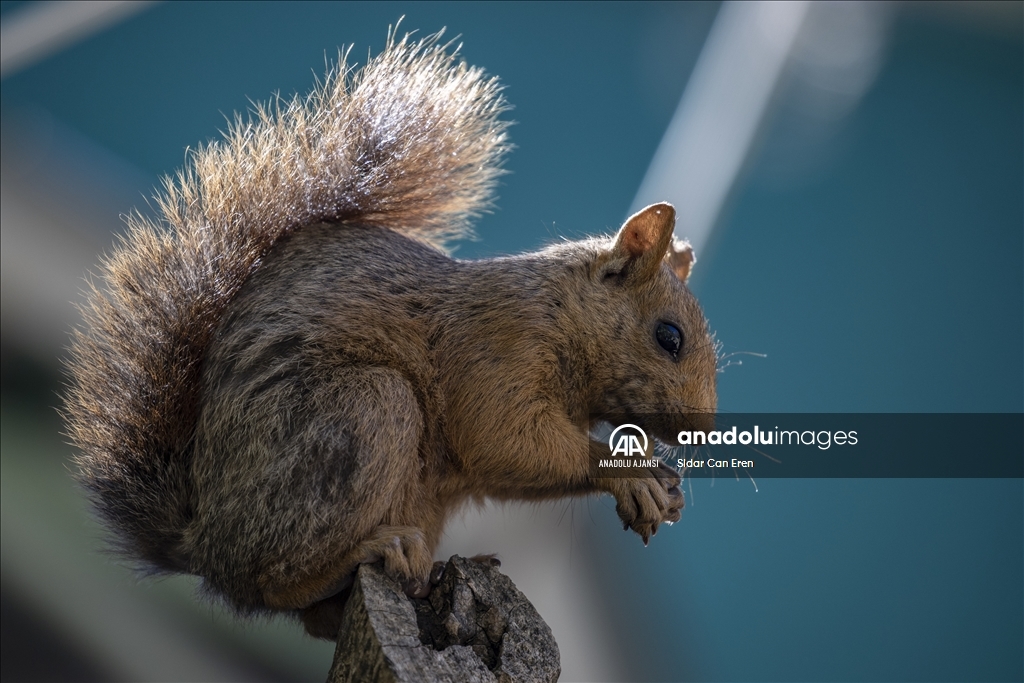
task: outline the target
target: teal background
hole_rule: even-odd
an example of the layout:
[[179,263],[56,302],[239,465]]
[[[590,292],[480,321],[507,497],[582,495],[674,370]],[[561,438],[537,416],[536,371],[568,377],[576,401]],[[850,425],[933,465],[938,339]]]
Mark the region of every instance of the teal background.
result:
[[[961,15],[897,10],[878,79],[850,115],[825,131],[802,119],[783,89],[697,265],[692,284],[725,351],[758,353],[720,375],[720,410],[732,412],[1023,412],[1024,404],[1024,26],[1020,3],[1012,3],[1005,26],[982,25]],[[557,239],[614,230],[624,217],[678,102],[718,7],[715,3],[354,3],[169,3],[158,5],[3,80],[2,112],[5,129],[41,127],[51,117],[130,164],[139,180],[119,210],[141,204],[159,178],[182,165],[186,148],[216,138],[227,116],[272,93],[305,93],[340,44],[354,44],[353,61],[382,48],[388,25],[404,14],[403,29],[460,35],[466,60],[500,76],[513,107],[512,152],[495,211],[478,222],[478,240],[460,243],[456,256],[474,258],[533,249]],[[1024,676],[1024,491],[1021,480],[770,480],[725,480],[691,482],[682,522],[660,533],[648,548],[622,532],[609,499],[585,504],[588,546],[601,589],[592,598],[606,604],[634,680],[1021,680]],[[51,411],[60,370],[4,339],[4,458],[21,449],[47,449],[54,462],[68,458]],[[28,620],[46,631],[46,619],[5,586],[5,642]],[[77,649],[81,679],[103,679],[103,663],[64,633],[53,648]],[[265,663],[267,678],[289,680],[307,675],[278,663]],[[42,447],[16,445],[18,429],[41,438]],[[112,215],[106,245],[121,227]],[[4,2],[4,16],[25,4]]]

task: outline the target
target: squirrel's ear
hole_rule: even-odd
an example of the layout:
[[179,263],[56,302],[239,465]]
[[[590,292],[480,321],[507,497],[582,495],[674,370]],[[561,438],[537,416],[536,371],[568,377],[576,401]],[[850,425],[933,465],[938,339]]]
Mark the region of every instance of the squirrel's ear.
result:
[[667,203],[659,203],[648,206],[627,219],[618,234],[612,252],[612,262],[624,263],[621,274],[630,282],[643,281],[653,276],[657,271],[669,248],[675,223],[675,211],[673,206]]
[[670,244],[668,252],[665,257],[666,261],[681,282],[686,282],[696,261],[696,258],[692,247],[688,241],[684,240],[673,239]]

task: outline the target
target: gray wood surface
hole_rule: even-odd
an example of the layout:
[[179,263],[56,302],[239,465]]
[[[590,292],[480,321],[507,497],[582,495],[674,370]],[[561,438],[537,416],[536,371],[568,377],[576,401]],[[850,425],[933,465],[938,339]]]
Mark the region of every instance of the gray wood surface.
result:
[[445,566],[442,578],[426,599],[408,599],[397,582],[386,576],[380,565],[360,565],[351,596],[345,608],[335,659],[327,683],[484,682],[556,681],[560,672],[559,651],[549,628],[529,601],[494,564],[453,556]]

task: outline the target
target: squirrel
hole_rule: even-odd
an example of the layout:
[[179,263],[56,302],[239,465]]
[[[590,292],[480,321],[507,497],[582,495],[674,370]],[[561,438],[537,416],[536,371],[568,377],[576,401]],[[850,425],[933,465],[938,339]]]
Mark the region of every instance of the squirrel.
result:
[[433,558],[447,519],[471,502],[548,499],[609,492],[624,526],[648,541],[662,523],[678,522],[684,502],[678,472],[663,463],[634,477],[595,478],[595,461],[611,456],[609,447],[590,436],[600,416],[630,418],[655,437],[669,441],[682,428],[707,428],[716,410],[716,348],[700,305],[685,284],[695,257],[688,244],[673,239],[675,212],[669,204],[654,204],[629,218],[615,236],[562,242],[533,253],[475,261],[455,260],[442,251],[448,240],[467,234],[469,221],[488,208],[508,145],[501,85],[431,37],[415,42],[389,32],[386,49],[350,73],[345,54],[309,96],[257,107],[248,122],[237,116],[222,140],[197,149],[155,200],[160,219],[129,215],[127,235],[102,263],[101,284],[91,284],[70,349],[63,413],[76,454],[77,477],[115,537],[115,547],[153,572],[193,574],[240,613],[282,612],[297,615],[311,635],[334,640],[357,565],[383,560],[386,572],[419,597],[429,590]]

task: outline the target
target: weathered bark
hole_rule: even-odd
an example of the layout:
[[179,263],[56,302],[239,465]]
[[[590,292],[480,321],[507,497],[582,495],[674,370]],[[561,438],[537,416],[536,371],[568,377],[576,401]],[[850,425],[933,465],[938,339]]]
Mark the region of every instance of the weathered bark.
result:
[[530,602],[496,566],[453,555],[445,567],[443,576],[427,599],[409,599],[395,581],[386,576],[379,565],[361,565],[344,613],[334,663],[328,676],[328,683],[483,682],[556,681],[560,672],[559,651],[550,630]]

